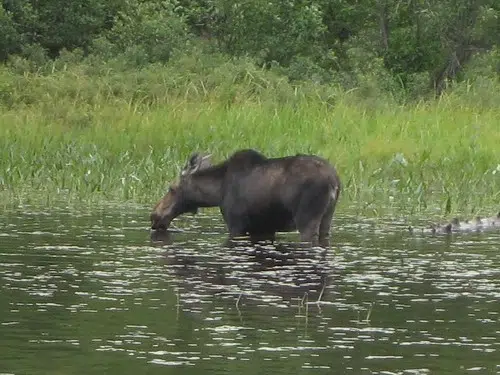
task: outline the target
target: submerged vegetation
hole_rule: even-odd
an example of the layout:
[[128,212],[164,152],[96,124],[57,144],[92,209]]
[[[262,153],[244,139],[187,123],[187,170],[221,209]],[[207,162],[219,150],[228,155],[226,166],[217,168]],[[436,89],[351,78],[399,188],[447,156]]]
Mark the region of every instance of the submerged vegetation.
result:
[[[342,21],[327,13],[328,2],[297,3],[292,9],[236,2],[241,8],[224,1],[166,1],[89,2],[95,5],[75,8],[59,7],[57,0],[41,4],[24,0],[15,3],[4,0],[0,16],[0,58],[5,62],[0,67],[0,193],[1,202],[41,201],[47,203],[62,199],[73,202],[131,201],[151,204],[161,196],[192,151],[212,152],[214,161],[223,159],[239,148],[254,148],[271,157],[306,152],[327,157],[337,168],[344,185],[339,208],[349,206],[364,214],[376,214],[384,210],[415,212],[483,212],[500,204],[500,94],[498,41],[490,38],[500,11],[495,2],[472,9],[457,0],[445,2],[463,5],[433,9],[433,13],[405,6],[379,8],[368,2],[344,10]],[[52,13],[38,8],[51,5],[53,11],[76,12],[98,12],[89,18],[43,19]],[[74,25],[61,34],[50,32],[60,20],[71,19]],[[441,29],[442,46],[431,44],[429,38]],[[253,22],[263,22],[263,34],[248,29]],[[276,28],[291,27],[292,34],[275,33]],[[479,44],[476,53],[464,53]]]

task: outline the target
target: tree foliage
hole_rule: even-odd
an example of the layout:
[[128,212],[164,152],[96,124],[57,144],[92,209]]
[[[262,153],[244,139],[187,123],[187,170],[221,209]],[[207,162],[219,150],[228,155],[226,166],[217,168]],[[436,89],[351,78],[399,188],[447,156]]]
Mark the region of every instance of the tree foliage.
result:
[[473,59],[498,65],[498,47],[500,43],[500,2],[496,0],[361,0],[354,1],[332,0],[76,0],[69,2],[58,0],[2,0],[0,11],[0,60],[7,61],[13,54],[29,58],[45,53],[48,58],[56,58],[64,50],[81,49],[84,56],[94,53],[109,57],[120,55],[133,65],[155,62],[167,63],[175,51],[182,52],[201,45],[208,51],[234,56],[249,56],[260,66],[280,68],[291,79],[309,79],[345,84],[359,84],[359,80],[384,79],[389,86],[398,85],[409,92],[420,85],[441,93],[449,83],[462,78],[465,69]]

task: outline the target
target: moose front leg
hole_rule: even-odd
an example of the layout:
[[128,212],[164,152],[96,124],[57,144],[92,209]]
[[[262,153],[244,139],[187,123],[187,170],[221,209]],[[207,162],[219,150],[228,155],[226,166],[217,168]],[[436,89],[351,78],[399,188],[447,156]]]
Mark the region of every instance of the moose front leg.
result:
[[232,239],[238,237],[242,237],[247,235],[247,228],[246,222],[236,215],[226,214],[224,216],[229,234],[229,237]]
[[229,235],[225,241],[224,244],[225,247],[229,247],[230,248],[234,247],[236,243],[233,241],[239,237],[244,237],[246,233],[244,231],[241,227],[235,226],[230,226],[228,223],[227,228],[228,226]]

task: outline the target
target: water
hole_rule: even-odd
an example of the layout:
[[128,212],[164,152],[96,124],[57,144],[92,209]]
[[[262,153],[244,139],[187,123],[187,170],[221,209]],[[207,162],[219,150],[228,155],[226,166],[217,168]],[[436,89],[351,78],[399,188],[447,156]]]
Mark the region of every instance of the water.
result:
[[148,208],[105,208],[83,212],[64,209],[39,210],[26,207],[0,213],[0,374],[100,374],[104,373],[143,374],[500,374],[500,232],[447,236],[406,235],[401,224],[336,215],[332,250],[325,252],[319,249],[305,249],[295,244],[296,234],[280,235],[279,245],[263,244],[254,247],[242,242],[230,248],[222,246],[226,238],[220,216],[188,216],[175,223],[187,231],[151,241],[147,220]]

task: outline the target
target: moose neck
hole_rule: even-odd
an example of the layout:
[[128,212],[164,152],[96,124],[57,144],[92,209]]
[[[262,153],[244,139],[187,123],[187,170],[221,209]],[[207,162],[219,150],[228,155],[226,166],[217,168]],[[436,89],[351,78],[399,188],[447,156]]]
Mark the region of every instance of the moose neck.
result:
[[213,207],[221,205],[222,195],[222,184],[224,179],[226,167],[225,165],[220,165],[218,166],[211,167],[195,173],[191,176],[189,185],[190,199],[200,207]]

